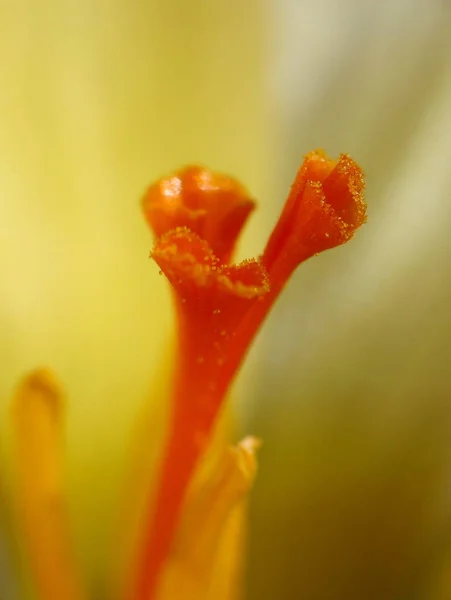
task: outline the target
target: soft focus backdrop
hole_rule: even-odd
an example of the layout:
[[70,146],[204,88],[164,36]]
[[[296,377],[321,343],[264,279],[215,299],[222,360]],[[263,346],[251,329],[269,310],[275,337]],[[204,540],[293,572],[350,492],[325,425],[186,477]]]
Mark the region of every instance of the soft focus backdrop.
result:
[[[261,202],[239,254],[256,254],[277,214],[304,152],[322,146],[333,156],[346,150],[362,164],[368,179],[369,222],[350,245],[313,259],[299,270],[260,338],[240,379],[239,407],[245,419],[244,431],[263,436],[261,467],[252,507],[248,599],[302,598],[306,600],[431,598],[448,598],[423,591],[438,588],[449,542],[449,456],[451,325],[449,159],[451,152],[451,20],[448,0],[307,0],[97,1],[22,0],[3,3],[0,9],[0,174],[2,218],[0,228],[0,369],[2,487],[9,498],[7,400],[18,377],[35,365],[50,364],[59,374],[69,393],[68,470],[78,552],[97,590],[105,573],[119,473],[136,409],[146,397],[161,398],[151,387],[165,361],[171,324],[167,290],[147,258],[151,242],[136,205],[147,182],[187,162],[201,162],[239,177]],[[4,543],[0,538],[0,559],[7,571]]]
[[274,16],[271,92],[278,116],[278,185],[282,198],[305,149],[322,145],[331,153],[348,152],[360,162],[367,175],[368,222],[352,243],[310,261],[298,271],[262,334],[259,359],[260,374],[250,423],[265,440],[254,498],[249,589],[251,598],[359,599],[450,598],[451,590],[435,596],[428,586],[439,586],[441,558],[450,541],[450,461],[451,385],[449,375],[451,352],[450,280],[451,252],[451,176],[449,166],[451,151],[451,5],[447,2],[423,0],[369,2],[321,0],[312,3],[289,0],[277,4]]

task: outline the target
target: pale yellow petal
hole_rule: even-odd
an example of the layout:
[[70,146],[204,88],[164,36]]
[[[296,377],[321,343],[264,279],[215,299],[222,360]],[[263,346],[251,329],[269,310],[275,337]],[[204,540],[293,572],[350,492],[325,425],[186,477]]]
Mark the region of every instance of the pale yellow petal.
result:
[[255,452],[259,442],[254,438],[248,437],[235,447],[228,448],[217,463],[215,471],[207,480],[204,476],[194,483],[187,500],[180,529],[174,544],[173,552],[162,578],[158,600],[169,600],[179,598],[186,600],[234,600],[238,597],[239,579],[242,564],[243,532],[243,506],[254,481],[257,468]]
[[13,427],[18,517],[24,548],[35,583],[38,598],[44,600],[83,600],[84,596],[76,571],[70,545],[62,468],[62,435],[64,412],[62,393],[50,372],[40,369],[32,373],[23,381],[14,399],[13,412]]

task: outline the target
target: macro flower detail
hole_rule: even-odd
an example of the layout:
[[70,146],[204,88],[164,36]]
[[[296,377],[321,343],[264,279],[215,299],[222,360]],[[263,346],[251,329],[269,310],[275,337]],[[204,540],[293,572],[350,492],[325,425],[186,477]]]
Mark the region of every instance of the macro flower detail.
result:
[[[336,161],[328,158],[321,150],[307,155],[296,177],[284,209],[260,257],[235,264],[230,263],[239,234],[255,205],[242,186],[231,178],[197,167],[189,167],[150,186],[141,204],[156,241],[150,255],[172,286],[176,312],[177,339],[169,399],[169,424],[158,472],[155,494],[147,499],[124,591],[116,594],[124,600],[234,600],[238,595],[244,515],[237,510],[250,491],[257,470],[256,451],[260,442],[252,436],[220,451],[213,463],[206,466],[202,462],[211,446],[214,428],[231,385],[261,324],[298,264],[320,252],[347,242],[365,221],[364,182],[361,168],[345,154]],[[14,399],[13,426],[17,467],[18,513],[24,545],[39,600],[81,600],[89,596],[72,554],[62,472],[61,446],[64,418],[64,397],[51,373],[40,369],[26,377]]]
[[146,219],[155,235],[159,236],[176,227],[187,227],[207,242],[217,257],[223,262],[229,262],[237,238],[250,213],[255,209],[255,203],[247,194],[245,189],[234,179],[225,175],[215,174],[204,168],[193,166],[183,169],[175,175],[162,179],[149,187],[142,201],[142,206]]
[[363,173],[359,166],[348,155],[342,154],[337,161],[331,160],[321,150],[309,153],[298,172],[282,214],[266,246],[263,257],[264,264],[272,274],[272,284],[278,287],[284,284],[296,266],[315,254],[342,244],[352,238],[356,229],[364,223],[366,216],[366,207],[363,199],[364,183]]
[[[331,160],[321,150],[308,154],[298,173],[281,216],[261,257],[234,265],[226,263],[252,206],[242,188],[228,178],[194,167],[189,167],[151,187],[143,199],[144,212],[156,238],[152,256],[173,287],[177,310],[178,344],[172,401],[172,417],[156,499],[148,511],[142,553],[138,560],[138,570],[132,600],[151,598],[157,585],[158,577],[170,548],[187,488],[198,461],[208,443],[214,423],[233,378],[265,317],[294,270],[300,263],[315,254],[348,241],[365,219],[364,182],[361,168],[348,155],[341,155],[338,161]],[[213,246],[220,248],[221,257],[214,254]],[[162,222],[169,231],[162,233]]]

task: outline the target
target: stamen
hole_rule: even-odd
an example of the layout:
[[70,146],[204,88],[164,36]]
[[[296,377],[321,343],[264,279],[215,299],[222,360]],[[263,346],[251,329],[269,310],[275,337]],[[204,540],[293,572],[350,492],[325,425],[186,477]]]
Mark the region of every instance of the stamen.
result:
[[[188,229],[177,229],[165,235],[156,243],[152,256],[171,282],[176,293],[178,320],[178,361],[176,367],[176,378],[172,401],[188,422],[201,419],[208,428],[218,412],[218,399],[224,395],[241,354],[235,343],[235,336],[242,320],[251,307],[269,292],[268,277],[266,271],[258,261],[250,260],[237,265],[221,265],[206,243]],[[182,423],[180,427],[185,428],[186,423]]]
[[32,373],[24,380],[18,391],[13,404],[14,441],[17,457],[16,472],[17,476],[19,517],[28,556],[35,579],[38,597],[47,600],[81,600],[85,599],[76,569],[69,538],[67,512],[61,462],[63,417],[64,408],[62,395],[58,385],[49,371],[41,370]]
[[315,254],[342,244],[352,238],[355,232],[366,220],[366,207],[363,200],[364,184],[363,171],[349,156],[342,154],[338,161],[332,161],[321,151],[316,151],[307,155],[297,174],[283,211],[265,249],[262,260],[271,277],[271,285],[274,281],[277,286],[284,285],[291,274],[298,265]]
[[178,311],[179,343],[172,402],[172,420],[154,509],[150,508],[144,530],[147,536],[143,543],[144,553],[138,566],[139,574],[133,599],[151,598],[162,565],[168,553],[186,491],[199,457],[203,453],[223,399],[242,356],[241,348],[236,347],[235,336],[241,321],[249,309],[269,291],[266,272],[258,261],[247,261],[235,266],[221,265],[206,242],[187,229],[180,228],[166,234],[156,243],[152,256],[174,286]]
[[[244,220],[242,205],[249,207],[239,186],[195,168],[191,168],[150,188],[144,203],[147,218],[158,237],[152,256],[173,286],[177,308],[179,343],[172,402],[172,419],[163,462],[155,507],[149,507],[144,530],[143,552],[139,558],[137,578],[132,600],[152,599],[162,566],[169,552],[187,489],[199,459],[208,443],[212,428],[234,377],[264,319],[296,267],[311,256],[348,241],[365,220],[364,183],[362,171],[352,159],[343,154],[338,161],[330,160],[321,150],[308,154],[297,175],[284,209],[261,258],[234,266],[226,264]],[[214,201],[203,195],[200,172],[206,173],[206,189],[210,190],[212,181],[216,182]],[[233,228],[226,224],[230,215],[234,215]],[[226,188],[223,194],[219,189],[221,181]]]

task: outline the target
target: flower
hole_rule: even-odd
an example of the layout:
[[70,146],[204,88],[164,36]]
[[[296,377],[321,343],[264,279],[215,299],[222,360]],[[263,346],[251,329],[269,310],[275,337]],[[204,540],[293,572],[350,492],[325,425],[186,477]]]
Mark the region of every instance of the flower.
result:
[[[248,494],[256,471],[255,452],[259,442],[251,437],[223,453],[202,475],[198,468],[211,445],[213,430],[231,383],[265,317],[297,266],[315,254],[347,242],[365,221],[364,182],[361,168],[346,154],[332,161],[321,150],[308,154],[298,172],[284,208],[260,258],[235,264],[228,263],[238,236],[254,204],[236,181],[197,167],[187,168],[149,188],[143,201],[144,212],[157,238],[151,255],[172,286],[177,314],[177,342],[170,396],[170,419],[154,496],[148,497],[127,584],[123,592],[125,600],[166,600],[177,597],[207,599],[224,587],[224,569],[214,563],[221,551],[230,562],[227,571],[229,584],[237,567],[235,544],[240,541],[242,525],[232,519],[233,510]],[[51,373],[39,369],[25,378],[15,397],[13,432],[17,477],[17,504],[23,542],[40,600],[82,600],[90,595],[76,565],[71,543],[61,450],[64,421],[64,396]],[[233,587],[229,597],[237,597]]]

